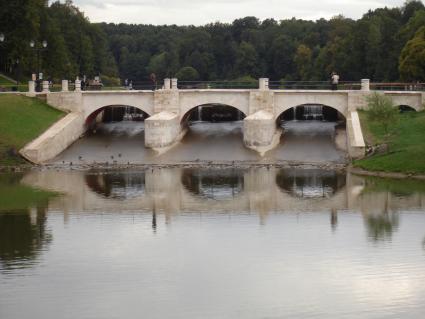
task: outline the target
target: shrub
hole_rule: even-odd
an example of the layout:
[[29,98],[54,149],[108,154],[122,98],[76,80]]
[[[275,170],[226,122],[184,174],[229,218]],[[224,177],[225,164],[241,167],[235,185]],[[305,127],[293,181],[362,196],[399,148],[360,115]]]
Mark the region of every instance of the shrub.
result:
[[188,66],[184,67],[183,67],[177,72],[176,77],[181,81],[195,81],[199,80],[199,75],[198,71],[195,68]]
[[384,95],[375,92],[371,95],[367,97],[368,106],[367,115],[370,120],[377,123],[383,127],[385,134],[388,134],[390,126],[396,124],[398,118],[397,116],[399,112],[398,108],[394,104],[390,98]]

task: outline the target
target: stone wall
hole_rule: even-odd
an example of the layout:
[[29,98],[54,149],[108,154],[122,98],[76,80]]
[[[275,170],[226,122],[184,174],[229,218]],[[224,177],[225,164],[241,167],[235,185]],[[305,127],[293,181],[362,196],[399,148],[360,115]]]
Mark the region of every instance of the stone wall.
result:
[[359,116],[357,112],[353,111],[354,112],[350,112],[346,122],[347,132],[347,141],[348,151],[351,158],[362,158],[365,154],[365,144],[362,132]]
[[40,164],[54,158],[67,148],[85,132],[84,123],[84,116],[80,113],[73,112],[69,114],[54,124],[46,131],[36,139],[25,146],[20,152],[21,155],[33,163]]
[[47,94],[47,103],[52,106],[60,110],[67,112],[81,112],[83,107],[82,102],[82,96],[81,92],[56,92]]

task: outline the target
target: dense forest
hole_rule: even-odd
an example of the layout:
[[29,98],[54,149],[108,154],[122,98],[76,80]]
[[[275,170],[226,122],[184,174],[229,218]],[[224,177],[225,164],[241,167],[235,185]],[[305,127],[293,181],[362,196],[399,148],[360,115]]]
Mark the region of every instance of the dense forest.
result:
[[148,81],[150,73],[155,73],[157,78],[177,77],[181,80],[235,80],[268,77],[273,80],[327,80],[332,71],[338,72],[342,80],[355,81],[367,77],[375,81],[425,81],[425,7],[421,1],[407,1],[401,8],[381,8],[367,12],[359,21],[339,16],[326,20],[310,21],[295,19],[277,21],[273,19],[260,20],[254,17],[247,17],[236,20],[232,23],[213,23],[202,26],[148,25],[93,23],[69,0],[64,3],[56,2],[49,5],[47,0],[1,0],[0,23],[0,33],[4,33],[5,39],[0,45],[1,70],[13,75],[27,76],[35,71],[37,60],[36,50],[28,45],[31,40],[36,40],[36,48],[44,40],[48,42],[47,49],[39,51],[41,60],[40,69],[54,79],[101,75],[103,82],[118,83],[119,79],[127,78],[136,81]]

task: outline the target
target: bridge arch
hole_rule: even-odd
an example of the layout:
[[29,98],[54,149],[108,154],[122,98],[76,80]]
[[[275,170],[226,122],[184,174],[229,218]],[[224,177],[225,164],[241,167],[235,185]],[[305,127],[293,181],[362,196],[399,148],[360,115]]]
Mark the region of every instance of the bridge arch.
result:
[[[181,114],[181,122],[182,124],[186,123],[189,119],[194,110],[201,108],[210,108],[215,109],[213,108],[223,109],[227,108],[230,112],[239,111],[241,114],[241,119],[246,118],[247,114],[239,108],[234,106],[225,104],[217,103],[206,103],[208,104],[203,104],[194,106],[191,108],[186,110],[184,114]],[[217,118],[217,121],[219,121],[219,118]]]
[[110,91],[105,92],[99,91],[100,92],[94,91],[95,92],[86,91],[82,93],[82,105],[85,118],[89,117],[93,113],[100,109],[110,106],[129,106],[137,108],[151,116],[154,114],[154,92],[147,92],[142,94],[136,91],[116,91],[118,92]]
[[394,105],[400,109],[402,108],[400,107],[407,107],[416,111],[421,111],[423,108],[422,97],[421,93],[413,92],[402,92],[404,93],[396,92],[385,92],[385,96],[386,96],[390,97]]
[[346,118],[348,111],[348,98],[346,93],[342,92],[318,92],[305,91],[301,92],[286,92],[281,94],[277,94],[274,101],[275,107],[274,106],[275,114],[274,112],[275,120],[284,112],[288,110],[299,106],[308,105],[319,105],[326,106],[332,108],[336,110]]
[[307,103],[309,104],[304,104],[298,105],[291,107],[285,109],[279,113],[275,114],[276,121],[283,120],[293,120],[295,119],[300,120],[304,119],[308,120],[311,119],[316,119],[315,115],[316,114],[311,114],[311,118],[307,115],[304,116],[300,115],[300,111],[302,114],[306,109],[311,108],[313,109],[318,106],[320,107],[321,117],[316,118],[322,120],[337,121],[342,119],[346,120],[346,114],[342,113],[343,109],[332,106],[317,103],[315,104],[311,104]]
[[397,105],[397,107],[401,113],[408,112],[417,112],[417,110],[415,108],[408,105]]
[[249,114],[249,102],[250,98],[249,91],[219,90],[207,90],[203,91],[188,92],[180,91],[179,105],[180,103],[180,120],[190,111],[195,108],[199,106],[210,105],[225,105],[230,106],[237,109],[241,112],[246,116]]
[[147,109],[139,106],[125,105],[104,105],[106,106],[102,106],[95,109],[90,113],[86,114],[85,121],[85,125],[88,126],[92,124],[100,113],[104,111],[108,108],[122,108],[129,107],[134,108],[140,111],[145,115],[143,119],[145,119],[151,116],[153,114],[149,114]]

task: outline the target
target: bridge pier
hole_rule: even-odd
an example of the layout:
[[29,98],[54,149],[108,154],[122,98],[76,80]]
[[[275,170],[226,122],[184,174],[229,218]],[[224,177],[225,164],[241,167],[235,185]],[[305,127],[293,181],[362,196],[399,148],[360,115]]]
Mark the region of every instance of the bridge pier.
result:
[[273,113],[265,111],[258,111],[244,119],[244,125],[243,129],[244,133],[244,142],[245,146],[260,153],[261,156],[278,145],[280,141],[280,137],[282,133],[282,129],[277,128]]
[[145,146],[154,150],[161,153],[166,151],[180,141],[184,136],[186,132],[186,128],[183,128],[180,123],[180,119],[179,115],[172,112],[167,111],[163,111],[150,117],[145,120]]

